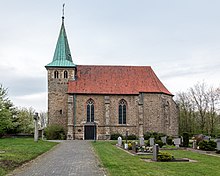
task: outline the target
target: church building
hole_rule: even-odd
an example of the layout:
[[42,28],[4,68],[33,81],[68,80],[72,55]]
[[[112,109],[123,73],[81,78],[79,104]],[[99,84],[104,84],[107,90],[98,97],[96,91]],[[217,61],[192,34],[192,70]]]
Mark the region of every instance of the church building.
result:
[[46,65],[48,76],[48,117],[49,125],[54,124],[62,125],[66,129],[67,135],[67,139],[81,139],[85,140],[104,139],[110,139],[111,134],[119,133],[123,135],[127,133],[136,135],[138,137],[143,137],[144,132],[151,131],[159,132],[174,136],[178,134],[178,109],[176,104],[173,99],[173,96],[162,83],[156,75],[150,66],[120,66],[98,65],[77,65],[73,63],[71,54],[64,25],[64,17],[62,17],[62,23],[57,43],[52,62]]

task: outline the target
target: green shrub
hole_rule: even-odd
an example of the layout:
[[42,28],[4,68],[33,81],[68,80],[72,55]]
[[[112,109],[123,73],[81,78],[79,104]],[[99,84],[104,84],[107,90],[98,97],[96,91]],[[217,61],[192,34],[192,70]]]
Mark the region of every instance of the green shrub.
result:
[[129,134],[131,135],[128,135],[127,140],[136,140],[137,138],[137,136],[133,134]]
[[163,143],[161,140],[156,140],[155,143],[159,145],[160,148],[162,148],[164,144]]
[[214,151],[217,146],[216,142],[212,141],[208,141],[202,140],[204,141],[199,142],[199,149],[209,151]]
[[117,140],[119,136],[123,138],[123,136],[119,133],[113,133],[115,134],[111,134],[110,139],[113,140]]
[[167,140],[167,144],[169,145],[173,145],[173,143],[172,139],[173,141],[172,137],[168,137]]
[[183,147],[189,147],[189,134],[186,132],[184,132],[183,135]]
[[48,126],[45,130],[45,137],[49,140],[53,140],[55,139],[62,140],[66,139],[66,136],[65,131],[63,127],[59,125],[52,125]]
[[165,152],[159,152],[157,159],[159,161],[169,161],[173,160],[173,156],[169,153]]
[[146,132],[144,135],[144,139],[147,140],[151,137],[151,133],[150,132]]
[[162,138],[160,137],[167,136],[163,133],[153,132],[146,132],[144,135],[144,139],[147,140],[150,138],[155,138],[155,140],[159,140]]

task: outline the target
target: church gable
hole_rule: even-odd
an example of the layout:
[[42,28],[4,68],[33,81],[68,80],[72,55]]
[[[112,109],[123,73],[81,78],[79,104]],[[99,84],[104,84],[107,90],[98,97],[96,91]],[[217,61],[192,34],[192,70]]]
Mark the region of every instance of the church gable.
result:
[[165,94],[172,95],[166,88],[158,78],[150,66],[106,66],[84,65],[78,65],[77,70],[76,81],[70,81],[68,85],[68,93],[85,94],[139,94],[140,92],[147,93],[161,93]]

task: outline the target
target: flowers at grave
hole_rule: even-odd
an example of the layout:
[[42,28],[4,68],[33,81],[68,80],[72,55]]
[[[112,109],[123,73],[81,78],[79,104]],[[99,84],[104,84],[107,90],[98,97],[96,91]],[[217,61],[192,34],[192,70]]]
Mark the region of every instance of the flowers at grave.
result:
[[132,143],[130,141],[128,144],[128,150],[132,150]]

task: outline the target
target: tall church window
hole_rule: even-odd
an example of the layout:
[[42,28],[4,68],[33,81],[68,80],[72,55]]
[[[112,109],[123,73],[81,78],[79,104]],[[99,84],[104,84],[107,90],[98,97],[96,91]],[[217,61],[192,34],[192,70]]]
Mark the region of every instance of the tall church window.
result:
[[126,102],[123,98],[121,101],[120,99],[119,106],[119,124],[126,124]]
[[54,71],[54,78],[59,78],[59,74],[58,71]]
[[64,74],[64,78],[68,78],[68,73],[65,69]]
[[91,99],[90,98],[87,102],[87,122],[94,122],[94,101]]

